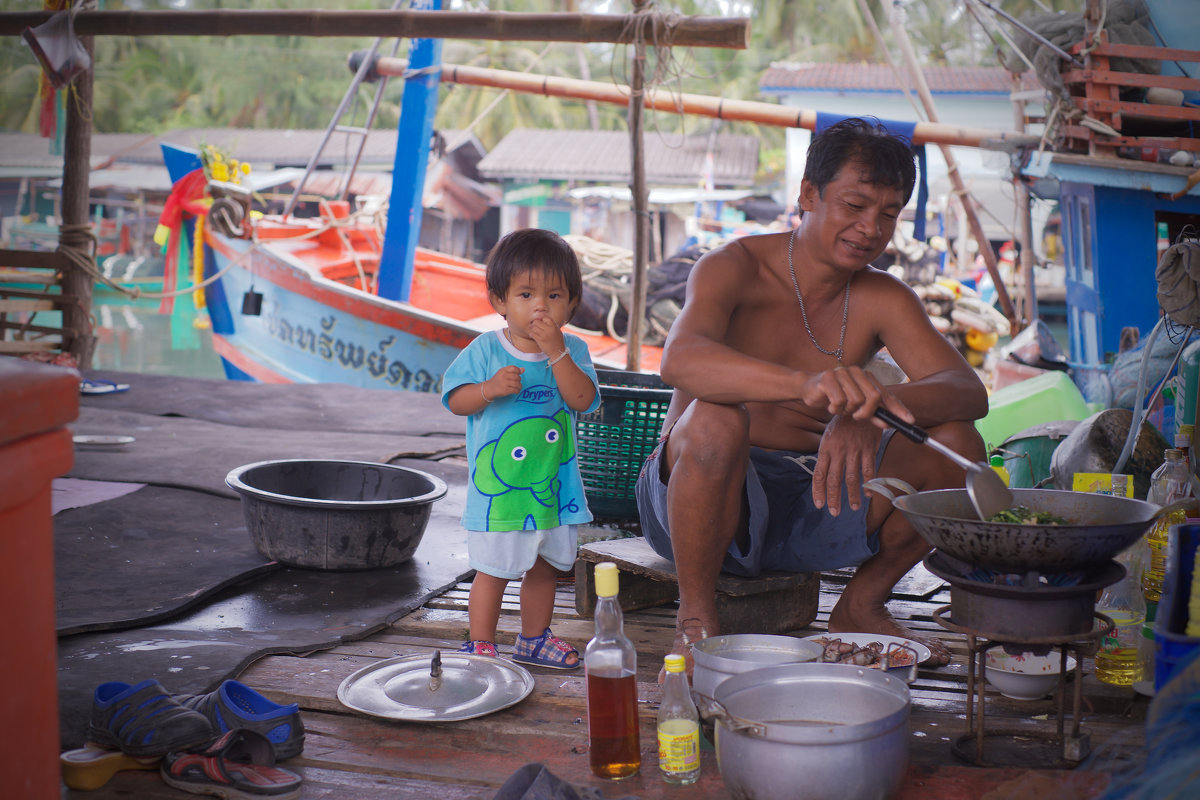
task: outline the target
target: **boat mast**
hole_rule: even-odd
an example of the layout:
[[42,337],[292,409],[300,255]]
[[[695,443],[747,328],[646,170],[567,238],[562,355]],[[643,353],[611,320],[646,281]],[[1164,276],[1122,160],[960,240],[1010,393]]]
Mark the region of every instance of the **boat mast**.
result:
[[[393,169],[387,221],[387,231],[381,256],[377,292],[380,297],[405,302],[409,301],[415,256],[422,224],[422,198],[438,96],[442,42],[441,38],[412,38],[410,42],[409,68],[404,74],[405,82]],[[441,11],[441,0],[414,0],[412,10]]]

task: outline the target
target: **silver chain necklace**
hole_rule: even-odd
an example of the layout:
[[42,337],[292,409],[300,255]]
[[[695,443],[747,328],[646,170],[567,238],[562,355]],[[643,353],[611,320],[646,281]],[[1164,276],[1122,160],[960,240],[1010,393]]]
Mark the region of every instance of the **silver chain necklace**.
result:
[[793,247],[795,236],[795,230],[789,235],[788,248],[788,264],[789,272],[800,308],[804,327],[812,343],[821,353],[835,357],[839,364],[843,362],[844,350],[844,344],[847,330],[848,312],[848,306],[850,294],[850,281],[848,280],[845,287],[843,314],[839,343],[837,349],[833,351],[827,350],[819,344],[814,335],[807,318],[804,302],[795,273],[793,255]]

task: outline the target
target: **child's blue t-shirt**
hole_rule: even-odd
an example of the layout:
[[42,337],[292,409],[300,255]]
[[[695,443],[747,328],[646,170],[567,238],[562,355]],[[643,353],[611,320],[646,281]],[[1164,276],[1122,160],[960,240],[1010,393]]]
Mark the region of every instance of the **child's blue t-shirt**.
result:
[[[491,378],[501,367],[512,364],[524,368],[520,393],[496,399],[478,413],[467,417],[467,444],[470,478],[462,524],[466,529],[480,531],[543,530],[592,521],[575,453],[574,413],[563,401],[544,353],[522,353],[509,342],[500,329],[481,334],[459,354],[444,374],[441,401],[448,408],[449,395],[460,386],[480,383]],[[587,412],[595,411],[601,401],[597,377],[585,342],[575,335],[563,334],[570,356],[596,386],[596,395]]]

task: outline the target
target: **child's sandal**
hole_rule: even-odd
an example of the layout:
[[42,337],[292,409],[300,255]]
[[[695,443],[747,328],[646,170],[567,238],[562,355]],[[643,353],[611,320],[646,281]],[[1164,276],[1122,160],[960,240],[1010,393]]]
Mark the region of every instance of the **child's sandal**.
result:
[[[578,650],[552,634],[550,628],[546,628],[542,636],[529,638],[518,634],[514,645],[512,661],[529,665],[562,670],[576,670],[582,665]],[[575,659],[573,663],[567,662],[573,655]]]
[[499,657],[494,642],[483,640],[471,640],[463,643],[458,652],[492,657],[494,658]]

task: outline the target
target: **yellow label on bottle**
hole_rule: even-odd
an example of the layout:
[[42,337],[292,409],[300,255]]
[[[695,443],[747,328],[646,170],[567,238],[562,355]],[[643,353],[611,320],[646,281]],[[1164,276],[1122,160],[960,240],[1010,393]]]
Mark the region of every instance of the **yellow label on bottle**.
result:
[[662,771],[670,773],[689,773],[699,768],[699,723],[693,720],[683,719],[671,719],[658,724],[658,733],[659,764]]
[[[1134,495],[1134,488],[1132,476],[1119,474],[1097,473],[1074,473],[1072,489],[1076,491],[1113,495],[1123,495],[1132,499]],[[1114,491],[1114,478],[1119,487]],[[1123,482],[1124,487],[1122,492],[1120,486]]]

